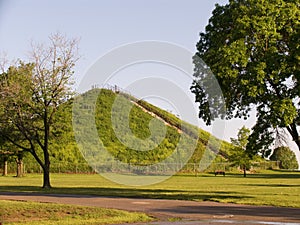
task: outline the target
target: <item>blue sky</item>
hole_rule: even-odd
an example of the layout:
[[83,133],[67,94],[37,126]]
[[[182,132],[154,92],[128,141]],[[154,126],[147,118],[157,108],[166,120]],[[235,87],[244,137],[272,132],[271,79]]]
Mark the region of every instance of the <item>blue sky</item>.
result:
[[[199,32],[203,31],[213,10],[216,3],[223,5],[229,0],[147,0],[88,0],[63,1],[59,0],[46,1],[34,0],[0,0],[0,52],[6,52],[10,58],[26,58],[29,50],[31,40],[39,42],[47,42],[48,37],[51,33],[60,32],[70,37],[78,37],[81,39],[80,44],[80,53],[82,57],[76,66],[75,77],[78,85],[88,69],[99,57],[124,44],[140,41],[149,40],[154,40],[172,43],[183,47],[192,52],[195,52],[195,46],[199,38]],[[235,137],[238,131],[244,124],[248,127],[253,126],[254,118],[246,122],[242,120],[232,120],[226,124],[227,128],[223,138],[230,141],[230,137]],[[206,127],[201,122],[200,126],[207,130],[211,129]],[[122,78],[117,82],[122,88]]]
[[60,1],[56,0],[52,1],[26,0],[2,0],[0,4],[0,47],[1,51],[5,50],[10,57],[20,58],[24,58],[24,54],[30,49],[30,40],[46,41],[49,34],[59,31],[70,37],[81,37],[80,51],[83,56],[77,66],[76,75],[79,79],[86,68],[98,57],[120,45],[137,41],[148,40],[157,40],[171,42],[182,46],[194,52],[199,32],[203,31],[214,7],[215,3],[224,4],[228,0],[191,0],[187,1],[169,0],[122,0],[98,1],[94,0],[88,1],[79,0],[75,1]]

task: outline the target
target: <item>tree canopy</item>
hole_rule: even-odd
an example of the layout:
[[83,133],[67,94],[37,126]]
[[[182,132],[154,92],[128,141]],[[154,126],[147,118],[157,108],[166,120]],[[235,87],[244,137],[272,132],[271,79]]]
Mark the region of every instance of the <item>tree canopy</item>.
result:
[[[285,128],[300,149],[300,140],[298,127],[300,123],[300,82],[300,19],[300,2],[296,0],[275,0],[266,2],[265,0],[230,0],[228,4],[224,6],[216,5],[205,31],[200,34],[200,39],[197,45],[197,51],[194,57],[195,70],[194,74],[195,78],[190,90],[196,95],[196,100],[199,104],[199,115],[208,124],[218,117],[247,119],[251,110],[255,107],[257,120],[249,139],[249,147],[254,154],[260,149],[263,154],[274,140],[274,130],[278,128]],[[224,103],[214,92],[210,91],[206,84],[211,80],[211,74],[208,70],[212,71],[222,90],[224,97]],[[208,104],[220,104],[219,108],[211,113]],[[203,64],[200,59],[206,63],[207,67],[203,69]],[[225,112],[223,103],[226,108]]]
[[298,165],[296,157],[294,152],[289,149],[291,148],[282,146],[281,147],[275,148],[272,155],[270,156],[270,160],[277,161],[279,161],[279,167],[282,169],[297,169],[298,167]]

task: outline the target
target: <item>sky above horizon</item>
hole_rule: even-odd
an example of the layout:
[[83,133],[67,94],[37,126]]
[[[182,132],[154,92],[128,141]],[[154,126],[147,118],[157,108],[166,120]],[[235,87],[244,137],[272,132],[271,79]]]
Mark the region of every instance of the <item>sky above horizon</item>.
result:
[[[59,32],[67,36],[80,38],[80,52],[81,58],[77,64],[75,70],[76,86],[81,83],[89,69],[102,56],[121,46],[131,43],[153,40],[177,45],[193,53],[196,51],[196,44],[199,39],[199,35],[205,28],[216,4],[225,5],[229,0],[191,0],[187,1],[179,0],[153,0],[149,1],[135,0],[112,0],[108,1],[96,0],[85,1],[81,0],[71,1],[7,0],[0,0],[0,52],[6,52],[10,59],[23,59],[27,57],[31,41],[47,42],[51,33]],[[112,81],[112,85],[116,84],[122,88],[127,88],[130,74],[140,72],[146,69],[154,73],[163,73],[167,75],[163,79],[168,79],[175,83],[182,83],[186,81],[177,80],[171,75],[176,73],[175,69],[163,68],[159,65],[152,66],[148,64],[122,70]],[[230,137],[236,137],[238,130],[245,124],[249,129],[254,123],[254,116],[248,121],[236,119],[226,122],[226,129],[224,134],[217,134],[217,137],[230,141]],[[212,131],[200,121],[200,127],[206,130]],[[164,108],[164,104],[157,101],[158,106]],[[191,95],[187,84],[186,95]],[[134,79],[139,79],[137,74]]]

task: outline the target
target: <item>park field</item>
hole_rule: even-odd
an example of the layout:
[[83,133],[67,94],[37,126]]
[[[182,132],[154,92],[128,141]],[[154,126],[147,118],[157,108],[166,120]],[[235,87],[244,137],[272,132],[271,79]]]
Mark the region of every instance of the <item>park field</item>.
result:
[[[254,174],[250,174],[245,178],[240,174],[228,174],[224,177],[211,174],[189,175],[177,175],[170,178],[163,182],[149,186],[131,187],[117,184],[107,180],[97,174],[51,174],[51,180],[53,188],[49,190],[42,189],[42,174],[28,174],[24,177],[18,178],[12,176],[0,177],[0,192],[28,192],[72,194],[106,196],[133,197],[144,198],[189,200],[198,201],[213,201],[226,203],[230,203],[292,207],[300,208],[300,172],[274,171],[264,171]],[[137,176],[136,179],[143,179],[143,177]]]

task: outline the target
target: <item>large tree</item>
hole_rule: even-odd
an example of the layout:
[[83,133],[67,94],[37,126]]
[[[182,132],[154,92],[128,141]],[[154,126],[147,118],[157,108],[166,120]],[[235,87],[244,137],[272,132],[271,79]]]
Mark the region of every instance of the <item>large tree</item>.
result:
[[55,117],[60,106],[71,98],[73,93],[72,88],[72,82],[73,68],[78,58],[78,39],[69,39],[59,34],[50,35],[50,42],[49,46],[38,44],[33,45],[31,55],[31,63],[25,63],[20,61],[15,65],[11,66],[4,72],[0,76],[1,84],[0,101],[0,132],[3,137],[24,151],[30,152],[43,169],[43,188],[50,188],[50,168],[49,145],[52,132],[59,121]]
[[[300,43],[300,4],[299,0],[274,0],[270,1],[260,0],[230,0],[228,4],[223,6],[216,5],[205,31],[200,34],[200,39],[197,45],[197,51],[194,57],[195,71],[195,79],[191,88],[199,105],[200,115],[209,125],[216,117],[235,118],[248,118],[250,110],[255,108],[257,121],[249,138],[249,148],[255,154],[259,148],[263,154],[274,139],[274,133],[276,129],[286,129],[300,150],[299,126],[300,122],[300,98]],[[207,71],[212,71],[220,86],[224,96],[224,101],[208,86],[212,75]],[[211,110],[210,104],[214,106],[214,110]],[[202,59],[207,66],[203,65]]]

